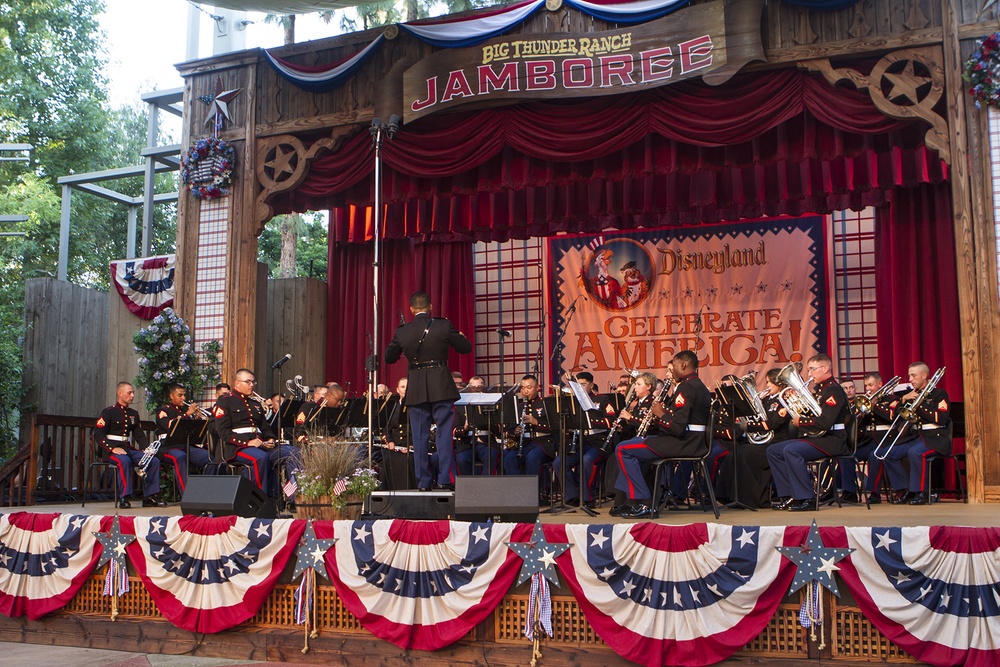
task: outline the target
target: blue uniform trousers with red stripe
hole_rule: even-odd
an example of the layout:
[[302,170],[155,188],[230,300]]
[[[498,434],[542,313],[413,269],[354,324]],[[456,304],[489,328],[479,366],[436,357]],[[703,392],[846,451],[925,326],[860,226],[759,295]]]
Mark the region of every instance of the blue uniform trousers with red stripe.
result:
[[774,444],[767,448],[766,454],[771,470],[776,494],[781,497],[790,497],[796,500],[807,500],[814,497],[814,491],[807,463],[828,456],[823,451],[808,441],[796,439]]
[[[119,478],[119,488],[122,492],[122,497],[127,497],[133,494],[132,471],[134,466],[138,465],[143,456],[143,450],[127,449],[124,455],[110,454],[110,460],[117,465],[117,474]],[[159,493],[160,461],[154,457],[148,465],[144,483],[144,497],[149,497]]]
[[[883,474],[887,475],[892,490],[900,491],[905,490],[912,492],[923,492],[925,487],[927,470],[926,459],[940,454],[936,451],[927,447],[920,435],[904,443],[897,442],[888,453],[884,460],[879,460],[872,454],[869,458],[869,468],[868,491],[874,491]],[[905,471],[903,463],[904,458],[909,462],[909,476]]]
[[[174,447],[169,450],[163,455],[163,459],[174,466],[175,474],[180,492],[183,493],[186,488],[187,480],[187,456],[183,447]],[[190,465],[202,469],[204,469],[212,463],[211,457],[208,451],[204,448],[192,446],[190,449]]]

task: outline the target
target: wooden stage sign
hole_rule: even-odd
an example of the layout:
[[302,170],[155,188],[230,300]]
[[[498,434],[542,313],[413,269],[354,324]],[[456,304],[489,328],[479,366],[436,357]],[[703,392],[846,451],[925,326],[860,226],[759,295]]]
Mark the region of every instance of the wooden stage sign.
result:
[[753,0],[728,4],[721,0],[684,9],[644,24],[595,33],[565,33],[509,36],[493,39],[473,48],[440,50],[404,72],[404,123],[427,114],[474,102],[515,99],[576,97],[617,94],[656,87],[699,76],[714,86],[725,82],[748,62],[765,59],[760,35],[762,0]]

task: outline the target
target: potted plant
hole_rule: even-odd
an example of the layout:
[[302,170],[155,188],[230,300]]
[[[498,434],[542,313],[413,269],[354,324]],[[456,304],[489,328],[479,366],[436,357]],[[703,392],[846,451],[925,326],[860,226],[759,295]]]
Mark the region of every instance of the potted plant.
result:
[[367,454],[352,443],[348,443],[342,438],[310,433],[307,442],[300,446],[302,469],[297,475],[300,499],[297,505],[297,517],[321,520],[356,519],[360,517],[364,500],[381,486],[377,471],[367,467]]

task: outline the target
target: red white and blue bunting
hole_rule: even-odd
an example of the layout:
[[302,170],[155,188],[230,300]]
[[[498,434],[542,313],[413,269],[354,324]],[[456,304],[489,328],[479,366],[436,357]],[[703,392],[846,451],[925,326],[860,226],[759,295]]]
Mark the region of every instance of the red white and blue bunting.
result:
[[173,305],[175,286],[175,271],[176,255],[169,255],[112,261],[110,265],[112,282],[129,310],[140,319],[152,320],[163,310]]
[[[66,605],[95,572],[106,541],[120,559],[123,548],[161,614],[174,625],[195,632],[222,632],[254,616],[271,593],[297,547],[301,545],[299,568],[310,576],[324,564],[345,607],[374,635],[405,648],[436,651],[458,640],[494,610],[515,583],[522,560],[505,543],[539,547],[533,572],[540,588],[551,559],[593,628],[619,655],[644,665],[705,665],[725,659],[757,635],[772,618],[795,575],[795,568],[775,547],[798,547],[807,541],[807,527],[642,524],[543,526],[540,540],[529,524],[394,521],[314,522],[315,537],[302,542],[306,521],[187,517],[122,518],[116,532],[111,517],[16,513],[0,516],[0,614],[37,619]],[[821,528],[819,532],[823,549],[854,550],[833,567],[867,618],[889,639],[921,661],[936,665],[995,665],[1000,644],[1000,528]],[[542,608],[533,632],[545,626]],[[551,547],[572,545],[559,556]]]
[[385,39],[381,34],[366,47],[353,56],[347,58],[337,62],[318,66],[308,66],[295,64],[280,58],[266,50],[264,52],[270,63],[280,75],[304,90],[315,93],[328,92],[337,88],[354,75],[357,71],[377,50]]

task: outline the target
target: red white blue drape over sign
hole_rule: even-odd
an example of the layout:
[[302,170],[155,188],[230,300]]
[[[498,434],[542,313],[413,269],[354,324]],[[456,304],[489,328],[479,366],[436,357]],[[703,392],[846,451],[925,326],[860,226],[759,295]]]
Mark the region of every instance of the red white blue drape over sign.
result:
[[111,279],[116,289],[130,311],[141,319],[150,320],[157,316],[161,311],[173,305],[176,256],[172,254],[161,256],[111,261]]

